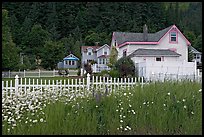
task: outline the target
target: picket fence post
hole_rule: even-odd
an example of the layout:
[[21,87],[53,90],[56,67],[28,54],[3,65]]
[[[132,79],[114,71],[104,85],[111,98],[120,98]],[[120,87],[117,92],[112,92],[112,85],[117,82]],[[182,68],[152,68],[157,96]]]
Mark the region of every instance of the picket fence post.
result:
[[39,78],[40,76],[40,68],[39,70]]
[[26,73],[24,68],[24,79],[25,77],[25,73]]
[[17,95],[18,88],[19,80],[18,78],[20,77],[17,75],[15,77],[15,94]]
[[90,86],[90,74],[88,72],[87,77],[87,90],[89,90]]

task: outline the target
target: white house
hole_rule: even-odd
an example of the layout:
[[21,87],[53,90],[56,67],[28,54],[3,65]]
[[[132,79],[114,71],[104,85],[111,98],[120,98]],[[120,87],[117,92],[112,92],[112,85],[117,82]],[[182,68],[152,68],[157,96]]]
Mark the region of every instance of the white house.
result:
[[110,47],[109,45],[105,44],[102,46],[83,46],[81,47],[82,59],[82,69],[84,66],[84,64],[89,63],[93,62],[92,63],[92,68],[93,72],[99,72],[103,70],[110,70],[110,68],[106,65],[109,63]]
[[195,66],[195,62],[188,62],[188,48],[191,44],[181,32],[175,25],[169,26],[169,27],[155,33],[149,33],[146,24],[143,28],[143,33],[121,32],[113,32],[112,37],[111,46],[115,46],[118,52],[118,59],[124,56],[128,56],[135,62],[136,70],[137,74],[144,77],[148,79],[153,75],[159,74],[172,75],[193,75],[196,73]]
[[189,46],[190,51],[193,55],[193,60],[191,61],[196,61],[197,63],[198,64],[202,63],[201,57],[202,55],[203,54],[194,48],[195,47]]

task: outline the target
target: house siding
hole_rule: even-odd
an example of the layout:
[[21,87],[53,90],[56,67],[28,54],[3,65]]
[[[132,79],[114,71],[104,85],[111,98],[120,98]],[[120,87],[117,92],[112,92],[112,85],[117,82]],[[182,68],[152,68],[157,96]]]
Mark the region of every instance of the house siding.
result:
[[157,56],[157,57],[161,57],[162,59],[162,61],[156,61],[156,56],[154,57],[150,57],[146,56],[148,57],[134,57],[130,58],[134,61],[132,62],[138,63],[147,61],[150,62],[168,62],[179,61],[179,58],[178,60],[179,57],[174,57],[168,56],[170,57],[164,56],[166,57],[161,56]]
[[169,38],[170,34],[167,34],[161,41],[158,45],[127,45],[120,48],[119,49],[118,55],[118,59],[122,57],[123,55],[123,50],[127,49],[127,56],[136,50],[140,48],[145,49],[170,49],[175,48],[177,53],[181,54],[181,56],[176,60],[184,61],[188,61],[188,49],[187,44],[183,37],[182,37],[180,33],[178,33],[178,43],[171,43],[169,42]]
[[107,55],[111,54],[110,53],[109,49],[110,50],[107,46],[106,46],[102,48],[97,51],[97,57],[102,56],[100,55],[104,55],[104,51],[107,51]]
[[88,60],[92,60],[97,61],[97,58],[96,53],[92,52],[94,53],[91,55],[87,55],[87,52],[82,52],[82,63],[84,64],[85,63],[86,65],[87,61]]

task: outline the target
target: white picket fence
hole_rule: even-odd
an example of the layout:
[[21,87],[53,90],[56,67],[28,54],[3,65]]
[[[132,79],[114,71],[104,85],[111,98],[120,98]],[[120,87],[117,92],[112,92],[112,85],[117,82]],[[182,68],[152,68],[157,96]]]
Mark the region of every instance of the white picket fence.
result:
[[12,80],[10,80],[10,84],[9,85],[9,81],[2,81],[2,93],[3,95],[8,94],[9,91],[11,94],[15,94],[20,90],[25,90],[34,91],[37,89],[41,91],[45,89],[53,89],[51,90],[58,89],[67,89],[68,91],[81,90],[91,91],[92,88],[105,90],[106,89],[111,92],[117,90],[121,88],[127,88],[129,89],[135,85],[141,85],[142,88],[145,83],[143,77],[133,78],[114,78],[108,77],[94,76],[90,76],[90,74],[87,74],[87,78],[76,79],[56,80],[48,80],[36,79],[24,78],[24,80],[17,75],[15,77],[15,81],[13,85],[12,84]]
[[[50,71],[46,70],[42,70],[38,69],[40,70],[30,71],[25,71],[27,70],[19,71],[6,71],[2,72],[2,78],[14,78],[17,74],[20,77],[26,78],[27,77],[52,77],[60,76],[58,72],[58,70],[52,70]],[[78,70],[71,70],[70,68],[69,72],[69,76],[77,76],[77,74]]]

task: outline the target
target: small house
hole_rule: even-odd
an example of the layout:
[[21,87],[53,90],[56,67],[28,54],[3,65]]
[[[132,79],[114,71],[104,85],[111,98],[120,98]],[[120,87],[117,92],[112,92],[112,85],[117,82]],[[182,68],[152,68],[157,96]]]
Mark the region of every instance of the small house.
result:
[[78,66],[78,64],[79,58],[72,54],[69,55],[64,58],[63,59],[62,61],[57,64],[58,69],[62,69],[69,68],[67,69],[72,68],[77,68]]

